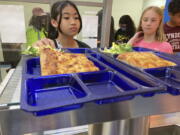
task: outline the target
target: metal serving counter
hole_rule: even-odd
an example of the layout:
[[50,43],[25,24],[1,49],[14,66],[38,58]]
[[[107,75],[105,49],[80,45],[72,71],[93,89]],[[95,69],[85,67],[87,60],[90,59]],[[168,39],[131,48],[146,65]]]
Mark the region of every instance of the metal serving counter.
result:
[[[0,111],[0,128],[3,135],[18,135],[28,133],[38,132],[50,130],[70,127],[82,125],[92,124],[118,120],[132,119],[141,118],[146,116],[169,113],[176,112],[180,112],[180,96],[173,96],[169,94],[159,94],[152,97],[145,98],[141,96],[138,96],[132,100],[109,104],[103,105],[98,105],[94,103],[90,103],[86,104],[80,109],[59,113],[52,115],[37,117],[27,112],[22,111],[19,106],[20,92],[21,76],[22,67],[20,62],[5,88],[3,93],[0,98],[0,104],[1,102]],[[15,96],[18,100],[11,101]]]

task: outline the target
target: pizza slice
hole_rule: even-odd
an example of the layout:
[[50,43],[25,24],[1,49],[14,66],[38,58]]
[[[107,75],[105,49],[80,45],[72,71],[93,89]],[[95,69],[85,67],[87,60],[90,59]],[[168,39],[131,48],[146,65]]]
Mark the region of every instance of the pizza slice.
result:
[[93,62],[88,59],[84,54],[78,54],[70,53],[60,52],[54,49],[48,48],[42,48],[40,52],[40,59],[41,69],[41,73],[43,76],[46,75],[62,74],[73,73],[84,72],[88,72],[99,71],[99,68],[95,66]]
[[129,52],[125,53],[118,55],[117,59],[125,62],[131,65],[141,68],[155,68],[162,67],[173,66],[177,65],[175,63],[164,59],[159,57],[156,55],[150,52]]

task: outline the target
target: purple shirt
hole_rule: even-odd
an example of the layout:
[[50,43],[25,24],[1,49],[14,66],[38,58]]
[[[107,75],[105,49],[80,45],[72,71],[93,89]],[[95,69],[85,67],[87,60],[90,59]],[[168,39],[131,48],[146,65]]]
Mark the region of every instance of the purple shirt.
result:
[[180,52],[180,27],[171,27],[166,24],[164,24],[164,31],[166,35],[166,37],[168,40],[168,41],[172,46],[174,52]]
[[137,47],[141,47],[150,49],[158,51],[167,53],[171,53],[172,54],[173,53],[172,46],[167,42],[150,42],[152,43],[148,42],[147,42],[143,40],[142,40],[138,42],[134,45],[133,46]]

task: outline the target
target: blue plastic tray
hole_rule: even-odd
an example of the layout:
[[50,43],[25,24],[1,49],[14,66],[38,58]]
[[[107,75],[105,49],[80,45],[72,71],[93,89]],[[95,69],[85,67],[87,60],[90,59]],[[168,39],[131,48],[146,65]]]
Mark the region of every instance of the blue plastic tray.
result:
[[[162,58],[173,62],[177,64],[177,66],[167,67],[152,68],[148,69],[142,69],[135,67],[134,68],[141,71],[145,71],[145,72],[150,74],[157,78],[161,83],[167,86],[167,91],[171,94],[175,95],[179,95],[180,93],[180,85],[178,81],[179,81],[180,63],[180,57],[179,57],[176,55],[164,53],[162,52],[154,51],[150,49],[145,48],[135,47],[136,48],[132,48],[136,51],[150,51],[157,55],[158,56]],[[169,77],[169,73],[171,70],[171,74]],[[116,55],[112,56],[114,57],[118,56]],[[175,76],[175,73],[177,73],[177,76]],[[178,79],[176,79],[172,76],[174,76]],[[129,66],[131,66],[130,64]]]
[[170,54],[159,52],[155,52],[157,53],[165,58],[170,60],[171,61],[175,61],[175,64],[176,62],[179,66],[180,64],[180,56],[177,54]]
[[134,52],[135,51],[139,51],[137,52],[141,51],[141,52],[145,51],[158,52],[156,51],[151,49],[139,47],[133,47]]
[[78,101],[81,99],[87,96],[88,93],[84,91],[84,89],[72,75],[68,75],[64,74],[65,75],[57,76],[40,77],[36,78],[30,78],[24,81],[22,85],[23,91],[22,89],[21,98],[21,108],[24,110],[32,112],[37,115],[41,115],[50,114],[55,112],[66,111],[68,110],[80,108],[83,104]]
[[167,91],[172,94],[175,95],[179,95],[180,93],[180,65],[179,67],[180,63],[180,57],[178,55],[174,54],[170,54],[156,51],[149,49],[137,47],[138,48],[132,48],[136,51],[150,51],[152,52],[158,56],[165,59],[173,62],[177,64],[177,66],[167,67],[154,68],[148,69],[144,69],[144,71],[152,75],[162,81],[162,83],[166,85],[167,87]]
[[[44,77],[30,78],[26,80],[22,87],[23,89],[21,99],[21,108],[26,111],[32,112],[34,114],[38,116],[44,115],[71,110],[77,109],[82,107],[84,103],[91,102],[95,102],[101,104],[131,99],[136,95],[142,93],[146,93],[149,89],[144,87],[144,89],[137,84],[132,81],[124,76],[119,74],[120,73],[115,73],[111,71],[104,71],[100,72],[86,73],[72,74],[68,74],[48,76]],[[153,89],[150,90],[153,91]]]
[[[176,67],[176,66],[180,65],[180,59],[176,58],[174,58],[174,56],[170,54],[163,53],[155,51],[152,51],[149,49],[137,47],[138,48],[132,48],[136,50],[134,51],[142,52],[143,51],[144,52],[149,51],[147,52],[152,52],[153,53],[161,58],[165,59],[166,60],[171,61],[177,64],[178,65],[172,67]],[[124,63],[124,64],[133,68],[137,70],[143,71],[144,70],[154,70],[152,71],[157,70],[158,70],[162,68],[166,68],[164,67],[153,68],[145,69],[137,67],[131,65],[126,63],[127,62],[120,61],[116,59],[118,55],[117,54],[115,55],[106,55],[109,56],[115,60],[116,61],[120,63]],[[172,57],[169,57],[170,56]]]
[[[169,57],[163,55],[163,53],[159,52],[154,52],[155,55],[159,56],[159,57],[172,62],[176,63],[178,65],[172,66],[168,66],[171,67],[178,67],[179,64],[177,63],[179,63],[177,59],[173,59]],[[157,68],[154,68],[144,69],[144,71],[153,71],[151,72],[155,71],[159,71],[167,68],[169,67],[161,67]]]
[[[96,103],[101,104],[110,103],[120,101],[128,100],[134,98],[136,92],[133,91],[139,91],[139,86],[130,80],[123,76],[120,76],[119,74],[111,72],[106,72],[102,73],[102,72],[100,73],[84,73],[78,74],[78,76],[80,79],[86,86],[89,90],[91,93],[94,98],[95,96]],[[102,98],[99,100],[97,100],[99,96],[100,97]],[[112,97],[114,98],[109,98]]]
[[180,65],[180,56],[177,55],[179,54],[170,54],[162,52],[161,52],[154,50],[146,48],[137,47],[133,47],[134,52],[135,51],[142,52],[146,51],[144,52],[148,51],[152,52],[158,56],[170,61],[174,62],[179,65]]
[[77,49],[72,48],[68,48],[64,50],[66,51],[64,52],[77,53],[81,53],[85,54],[92,53],[96,53],[95,49],[85,48],[75,48]]
[[[110,57],[103,54],[92,54],[90,55],[94,57],[105,64],[111,68],[116,71],[120,74],[126,76],[139,85],[143,87],[141,88],[145,90],[143,91],[148,93],[145,94],[140,92],[139,94],[146,96],[152,96],[156,93],[154,92],[163,91],[164,91],[165,88],[163,84],[162,86],[154,77],[150,77],[143,72],[143,71],[134,70],[134,67],[128,66],[125,64],[121,62],[117,62],[117,61],[111,58]],[[148,90],[149,88],[149,92]]]
[[21,104],[21,108],[26,111],[31,112],[35,115],[39,116],[51,114],[81,108],[85,103],[90,102],[94,102],[98,104],[102,104],[115,102],[120,101],[129,100],[133,98],[137,95],[150,96],[154,95],[157,92],[165,91],[166,87],[158,82],[154,77],[149,76],[143,73],[137,71],[132,68],[122,64],[113,60],[106,56],[104,57],[99,54],[93,50],[91,52],[83,49],[69,49],[70,52],[77,53],[86,53],[87,57],[92,61],[93,61],[96,66],[100,68],[100,71],[92,72],[87,72],[68,74],[64,74],[45,76],[40,76],[40,63],[38,57],[30,58],[26,58],[24,61],[24,65],[22,79]]
[[167,91],[172,94],[175,95],[179,95],[180,93],[180,67],[177,67],[173,68],[162,68],[154,71],[152,70],[146,70],[146,72],[152,75],[160,80],[161,80],[162,84],[165,84],[167,87]]
[[[40,58],[38,57],[33,57],[35,58],[30,58],[26,60],[25,61],[24,69],[23,73],[24,71],[24,76],[25,78],[30,77],[42,76],[41,75],[40,62]],[[103,64],[92,57],[89,56],[88,59],[92,61],[95,65],[96,66],[101,70],[99,71],[107,70],[107,69],[106,65]]]

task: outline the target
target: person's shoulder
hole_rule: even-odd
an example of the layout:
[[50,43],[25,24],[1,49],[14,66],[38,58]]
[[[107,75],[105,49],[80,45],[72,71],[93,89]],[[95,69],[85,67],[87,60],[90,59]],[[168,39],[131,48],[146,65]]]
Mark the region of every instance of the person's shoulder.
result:
[[167,24],[169,23],[166,23],[163,25],[165,33],[170,32],[179,32],[180,28],[180,26],[177,26],[173,27],[169,25]]
[[165,33],[171,29],[171,28],[166,22],[163,26],[164,30]]
[[162,45],[165,47],[162,47],[166,50],[163,50],[167,53],[173,53],[173,49],[171,44],[168,42],[164,41],[163,43],[162,41]]
[[79,46],[79,48],[90,48],[90,46],[83,42],[78,40],[76,40]]
[[26,31],[29,32],[35,32],[37,31],[33,28],[35,27],[29,26]]
[[165,41],[160,44],[166,48],[171,49],[172,49],[172,45],[168,42]]
[[164,41],[165,42],[160,43],[167,46],[171,46],[172,45],[168,42]]

